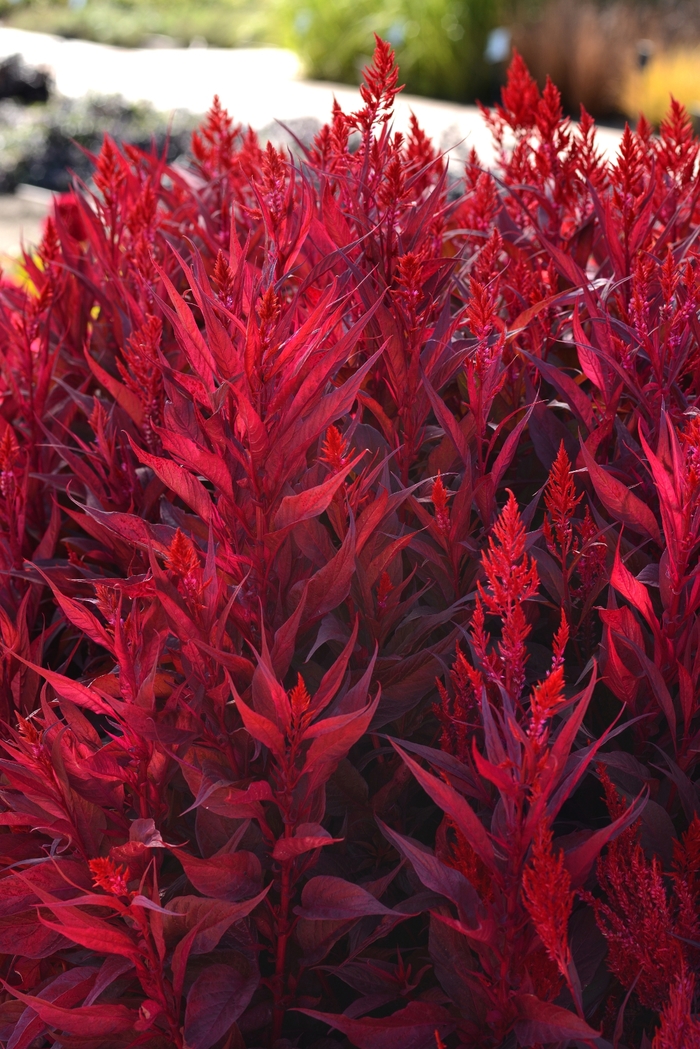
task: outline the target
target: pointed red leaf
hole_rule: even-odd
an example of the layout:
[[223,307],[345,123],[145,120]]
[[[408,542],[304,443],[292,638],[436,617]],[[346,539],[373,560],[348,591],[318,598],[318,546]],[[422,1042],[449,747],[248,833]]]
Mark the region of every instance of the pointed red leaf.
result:
[[252,964],[239,955],[241,964],[239,968],[219,963],[208,966],[195,980],[188,994],[185,1016],[184,1033],[187,1045],[191,1049],[208,1049],[225,1034],[246,1009],[259,981],[258,973]]
[[581,442],[581,453],[593,485],[602,503],[612,516],[637,532],[649,536],[657,542],[662,543],[656,518],[650,508],[624,484],[597,464],[583,442]]
[[401,1010],[381,1019],[368,1017],[357,1019],[306,1009],[297,1010],[308,1016],[326,1023],[345,1034],[358,1049],[435,1049],[435,1034],[446,1035],[454,1028],[454,1022],[445,1008],[434,1003],[413,1001]]

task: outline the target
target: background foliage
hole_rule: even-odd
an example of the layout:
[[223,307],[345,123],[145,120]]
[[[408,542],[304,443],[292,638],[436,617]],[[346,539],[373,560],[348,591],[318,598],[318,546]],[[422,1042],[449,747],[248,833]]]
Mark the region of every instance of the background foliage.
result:
[[491,93],[495,75],[483,57],[489,31],[501,23],[503,5],[497,0],[427,0],[396,0],[380,4],[367,0],[356,3],[346,0],[331,5],[318,0],[300,3],[295,0],[283,0],[275,9],[281,19],[282,41],[299,53],[315,77],[334,81],[354,83],[372,52],[374,32],[389,40],[397,53],[406,87],[411,93],[455,100],[482,97]]
[[174,113],[168,118],[145,104],[130,104],[119,98],[93,96],[76,100],[55,97],[46,105],[23,105],[5,99],[0,107],[2,134],[0,142],[0,192],[11,193],[21,182],[60,192],[67,191],[76,175],[87,182],[93,171],[92,155],[99,152],[105,132],[119,142],[147,148],[154,142],[160,150],[167,148],[168,159],[173,160],[187,153],[192,132],[198,119],[187,113]]
[[[0,15],[6,24],[127,46],[199,43],[228,47],[274,44],[291,47],[303,58],[309,77],[357,83],[373,49],[373,33],[377,32],[394,45],[407,89],[412,93],[462,102],[494,101],[502,84],[509,53],[507,45],[502,59],[488,62],[484,56],[490,30],[505,26],[542,88],[549,74],[561,90],[565,110],[576,117],[580,103],[595,115],[611,119],[624,114],[635,121],[642,110],[658,124],[667,109],[670,91],[689,107],[700,102],[699,74],[700,20],[695,0],[431,0],[426,4],[410,0],[340,0],[326,5],[315,0],[207,0],[84,0],[0,0]],[[640,49],[652,59],[643,71],[638,68]]]
[[248,0],[198,0],[197,4],[188,0],[89,0],[85,3],[72,3],[62,0],[2,0],[0,11],[7,22],[18,27],[123,46],[143,46],[153,34],[167,35],[182,46],[187,46],[193,38],[202,37],[212,45],[228,47],[248,45],[257,41],[266,23],[267,5],[252,3]]

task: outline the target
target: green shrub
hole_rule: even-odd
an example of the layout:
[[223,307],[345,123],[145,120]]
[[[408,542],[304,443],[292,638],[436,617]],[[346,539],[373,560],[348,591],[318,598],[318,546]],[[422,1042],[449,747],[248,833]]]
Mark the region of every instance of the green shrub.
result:
[[67,3],[63,0],[22,0],[15,4],[0,0],[0,12],[6,23],[17,27],[123,46],[142,46],[154,33],[173,37],[176,43],[187,45],[193,38],[200,37],[215,46],[242,46],[259,41],[265,34],[267,6],[264,0],[199,0],[195,3],[190,0],[89,0],[81,5]]
[[488,92],[494,73],[482,58],[489,31],[499,24],[502,0],[387,0],[381,3],[372,0],[277,0],[276,9],[279,40],[299,53],[305,62],[309,76],[326,80],[356,83],[373,50],[375,33],[389,40],[395,49],[407,91],[431,97],[463,101]]
[[166,148],[170,162],[188,150],[191,133],[198,119],[187,113],[162,114],[145,104],[133,104],[116,96],[76,99],[53,99],[48,105],[23,106],[9,101],[0,102],[0,193],[13,192],[18,184],[27,183],[63,193],[71,186],[74,174],[86,181],[92,176],[93,164],[88,153],[99,153],[105,133],[120,141],[148,151],[153,143],[160,154]]

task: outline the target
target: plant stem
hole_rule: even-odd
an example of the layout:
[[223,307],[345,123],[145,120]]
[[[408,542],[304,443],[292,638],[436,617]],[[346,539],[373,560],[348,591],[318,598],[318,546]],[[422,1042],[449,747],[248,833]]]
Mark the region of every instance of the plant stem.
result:
[[[286,955],[290,929],[289,916],[289,911],[291,899],[291,869],[293,860],[284,860],[282,864],[280,890],[280,903],[278,917],[278,932],[276,948],[276,955],[272,1033],[272,1045],[281,1038],[285,1011],[286,983]],[[292,837],[292,828],[288,823],[285,827],[285,838]]]

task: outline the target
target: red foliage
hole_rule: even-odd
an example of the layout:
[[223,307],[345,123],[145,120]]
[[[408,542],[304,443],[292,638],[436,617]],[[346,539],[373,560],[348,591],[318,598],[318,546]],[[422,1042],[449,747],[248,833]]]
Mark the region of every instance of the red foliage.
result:
[[617,159],[601,159],[589,115],[571,123],[551,82],[541,94],[518,56],[490,121],[500,158],[497,172],[482,171],[473,153],[457,180],[414,120],[405,138],[391,128],[398,76],[389,46],[380,40],[355,115],[335,109],[311,148],[295,159],[259,142],[216,103],[193,142],[190,170],[106,139],[93,182],[60,199],[21,281],[0,283],[0,775],[0,1043],[12,1049],[320,1047],[490,1049],[548,1045],[675,1049],[699,1044],[694,995],[700,960],[700,403],[699,147],[686,114],[675,102],[657,137],[645,122],[625,132]]

